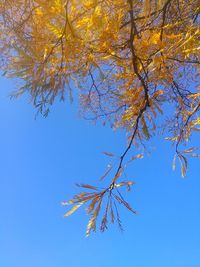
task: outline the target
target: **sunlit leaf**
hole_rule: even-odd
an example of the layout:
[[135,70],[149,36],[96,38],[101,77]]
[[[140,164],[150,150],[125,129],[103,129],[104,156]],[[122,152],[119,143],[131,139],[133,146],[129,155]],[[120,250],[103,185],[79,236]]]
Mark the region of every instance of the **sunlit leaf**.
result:
[[74,213],[83,203],[84,202],[80,203],[72,207],[64,216],[65,217],[67,217]]

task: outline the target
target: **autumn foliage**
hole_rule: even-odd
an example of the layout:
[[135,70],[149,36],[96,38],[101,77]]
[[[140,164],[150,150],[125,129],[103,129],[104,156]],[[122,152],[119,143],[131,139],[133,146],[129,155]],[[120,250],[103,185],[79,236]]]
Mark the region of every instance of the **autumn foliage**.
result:
[[[109,165],[101,180],[110,175],[110,182],[107,188],[100,189],[91,185],[83,184],[78,185],[86,190],[63,204],[73,204],[72,208],[66,215],[70,215],[83,204],[88,203],[87,211],[90,217],[87,229],[87,235],[96,229],[97,218],[102,214],[99,228],[103,231],[107,228],[108,220],[112,223],[117,222],[122,229],[117,203],[123,205],[130,211],[135,212],[119,191],[120,187],[126,187],[129,191],[134,183],[130,181],[120,181],[125,167],[124,160],[131,147],[137,148],[160,130],[174,144],[175,152],[173,168],[178,158],[181,165],[182,177],[187,173],[187,156],[197,156],[195,148],[188,148],[182,147],[191,137],[193,131],[199,131],[200,118],[199,113],[200,106],[199,69],[200,62],[199,43],[200,36],[199,21],[199,13],[200,9],[198,0],[146,0],[142,1],[134,0],[26,0],[1,0],[0,7],[0,34],[1,68],[7,77],[14,77],[18,79],[19,89],[15,94],[17,96],[28,92],[33,103],[40,112],[47,115],[56,97],[63,99],[68,95],[71,99],[74,90],[78,90],[80,101],[80,109],[85,117],[94,120],[101,119],[105,122],[110,122],[112,127],[125,129],[129,135],[127,148],[118,159],[118,165],[113,175],[113,166]],[[141,154],[136,154],[131,159],[143,158]],[[108,157],[113,157],[112,153],[107,153]],[[100,212],[103,202],[104,210]]]

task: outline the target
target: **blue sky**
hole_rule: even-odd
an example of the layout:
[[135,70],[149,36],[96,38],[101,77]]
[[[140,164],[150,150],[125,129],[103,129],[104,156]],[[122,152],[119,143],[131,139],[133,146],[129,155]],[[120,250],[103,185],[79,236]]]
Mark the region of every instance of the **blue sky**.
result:
[[[132,191],[127,197],[134,209],[138,210],[138,215],[133,215],[121,208],[121,216],[125,230],[122,234],[115,226],[110,226],[108,231],[103,234],[97,232],[86,239],[85,234],[87,219],[84,209],[80,209],[72,216],[66,219],[62,218],[67,209],[60,205],[61,201],[68,199],[77,191],[74,182],[82,182],[96,184],[110,160],[100,152],[107,151],[120,155],[126,142],[126,135],[122,132],[114,132],[110,129],[99,125],[92,125],[79,118],[76,110],[67,103],[55,103],[49,116],[45,119],[40,116],[34,121],[35,110],[25,97],[14,100],[10,100],[8,96],[15,86],[13,82],[0,77],[0,164],[0,208],[1,212],[0,229],[0,267],[112,267],[134,266],[141,267],[200,267],[200,192],[199,159],[190,160],[189,171],[186,179],[182,179],[179,170],[173,172],[171,166],[173,151],[169,143],[158,138],[151,140],[152,154],[130,165],[127,171],[127,179],[137,182]],[[195,143],[199,145],[199,138],[195,137]]]

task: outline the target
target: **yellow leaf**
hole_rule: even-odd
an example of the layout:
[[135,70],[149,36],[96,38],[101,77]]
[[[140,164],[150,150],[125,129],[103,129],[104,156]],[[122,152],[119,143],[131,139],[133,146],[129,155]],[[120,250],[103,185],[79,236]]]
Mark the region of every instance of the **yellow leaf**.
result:
[[74,213],[84,202],[82,202],[72,207],[64,216],[65,217],[67,217]]

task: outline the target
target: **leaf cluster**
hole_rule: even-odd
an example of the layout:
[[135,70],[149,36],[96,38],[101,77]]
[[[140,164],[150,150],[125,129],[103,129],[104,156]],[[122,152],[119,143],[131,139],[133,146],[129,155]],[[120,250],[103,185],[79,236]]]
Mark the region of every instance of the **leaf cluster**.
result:
[[[115,203],[121,204],[129,210],[134,212],[118,191],[118,187],[125,186],[130,190],[131,182],[122,182],[117,183],[125,168],[125,159],[131,148],[138,149],[144,148],[153,135],[160,134],[170,136],[165,139],[172,141],[175,152],[173,168],[178,157],[180,163],[182,176],[185,176],[188,168],[187,156],[198,156],[193,148],[184,148],[192,136],[193,132],[199,132],[200,116],[199,68],[200,64],[199,41],[200,37],[199,18],[199,0],[104,0],[2,0],[0,4],[0,47],[1,57],[0,66],[7,77],[16,78],[20,84],[19,88],[15,95],[18,96],[28,92],[35,107],[46,116],[56,97],[64,100],[67,93],[72,100],[73,91],[77,90],[80,101],[80,111],[84,117],[93,121],[102,119],[104,124],[109,122],[111,127],[125,129],[128,134],[128,145],[117,160],[117,166],[115,174],[107,188],[102,190],[90,185],[81,185],[81,187],[93,190],[95,192],[84,192],[74,197],[70,203],[75,205],[66,215],[70,215],[83,204],[89,203],[87,211],[91,218],[88,225],[87,234],[96,229],[96,223],[100,213],[100,209],[103,202],[107,203],[99,228],[103,231],[107,228],[109,213],[111,222],[117,221],[121,228],[121,223]],[[110,164],[101,180],[110,175],[113,168]],[[112,154],[106,152],[105,155],[112,157]],[[141,158],[141,156],[135,156],[131,159]]]

